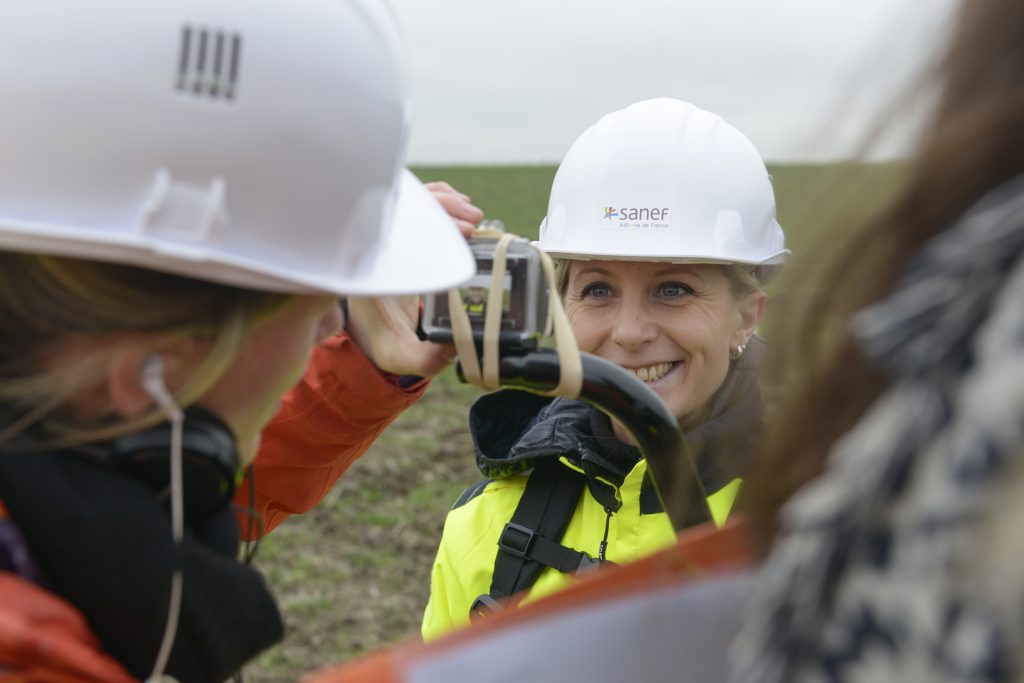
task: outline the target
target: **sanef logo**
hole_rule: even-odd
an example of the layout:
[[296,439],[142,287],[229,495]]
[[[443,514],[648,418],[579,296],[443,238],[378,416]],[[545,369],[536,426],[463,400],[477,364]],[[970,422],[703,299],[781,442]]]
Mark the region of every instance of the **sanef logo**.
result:
[[622,221],[655,221],[668,220],[669,208],[625,208],[604,207],[604,219],[609,220],[613,219],[618,219]]

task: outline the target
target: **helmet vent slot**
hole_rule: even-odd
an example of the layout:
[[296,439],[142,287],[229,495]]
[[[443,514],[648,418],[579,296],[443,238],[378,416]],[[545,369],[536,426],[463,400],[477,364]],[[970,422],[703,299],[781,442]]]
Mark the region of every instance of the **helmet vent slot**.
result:
[[186,25],[182,27],[176,84],[177,91],[203,98],[233,100],[236,95],[240,65],[242,39],[241,34]]

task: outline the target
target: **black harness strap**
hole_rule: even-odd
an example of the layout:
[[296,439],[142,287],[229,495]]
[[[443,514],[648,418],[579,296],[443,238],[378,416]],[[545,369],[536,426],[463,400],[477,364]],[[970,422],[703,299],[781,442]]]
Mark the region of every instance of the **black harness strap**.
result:
[[574,573],[587,568],[595,567],[600,563],[585,553],[563,546],[557,542],[564,534],[585,486],[585,476],[575,473],[553,458],[538,465],[530,475],[515,512],[501,534],[489,593],[479,596],[470,609],[471,615],[493,610],[496,601],[532,586],[545,566],[552,567],[564,573]]

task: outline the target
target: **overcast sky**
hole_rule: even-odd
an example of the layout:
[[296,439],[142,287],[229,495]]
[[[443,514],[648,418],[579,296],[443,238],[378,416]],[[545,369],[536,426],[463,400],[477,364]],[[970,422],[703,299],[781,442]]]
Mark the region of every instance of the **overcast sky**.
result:
[[[956,2],[952,0],[393,0],[410,46],[414,80],[414,125],[410,142],[409,163],[557,163],[578,134],[604,114],[642,99],[665,95],[686,100],[719,114],[747,134],[767,160],[824,160],[849,156],[866,135],[880,108],[905,91],[943,43]],[[912,122],[894,128],[877,153],[885,157],[904,149],[915,125],[910,110],[903,110],[890,120]]]

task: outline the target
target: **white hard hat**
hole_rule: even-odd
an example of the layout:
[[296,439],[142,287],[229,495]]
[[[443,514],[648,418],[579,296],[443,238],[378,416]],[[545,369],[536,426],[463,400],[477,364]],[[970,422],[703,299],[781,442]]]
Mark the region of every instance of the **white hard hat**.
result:
[[0,248],[125,263],[253,289],[301,293],[394,294],[445,289],[471,277],[475,268],[469,249],[442,208],[402,164],[409,122],[407,57],[391,9],[380,0],[33,0],[0,5],[0,156]]
[[540,244],[551,256],[573,259],[648,260],[683,262],[740,263],[765,267],[782,263],[789,251],[785,249],[783,232],[776,220],[776,206],[770,177],[755,147],[742,133],[713,114],[682,101],[662,98],[640,102],[603,117],[577,139],[560,165],[552,185],[548,211],[540,230]]

